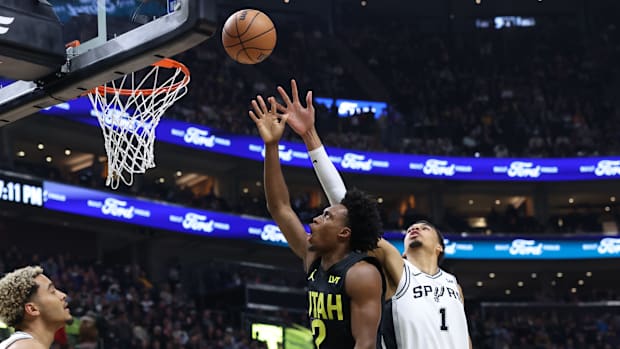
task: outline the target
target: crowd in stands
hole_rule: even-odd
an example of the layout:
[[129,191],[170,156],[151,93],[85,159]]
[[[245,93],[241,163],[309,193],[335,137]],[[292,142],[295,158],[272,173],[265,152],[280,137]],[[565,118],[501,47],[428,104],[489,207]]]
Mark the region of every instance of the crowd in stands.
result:
[[[502,157],[561,157],[615,154],[620,150],[620,143],[617,139],[620,110],[614,104],[619,87],[615,84],[620,71],[614,63],[620,56],[620,35],[615,25],[601,25],[586,36],[571,24],[545,22],[535,29],[525,29],[520,33],[470,33],[437,35],[421,32],[398,21],[389,23],[379,22],[344,26],[335,35],[356,54],[390,91],[389,107],[376,118],[364,112],[345,118],[338,117],[336,110],[317,105],[317,123],[327,145],[367,150],[440,155]],[[247,116],[248,103],[256,94],[275,95],[275,83],[287,86],[288,77],[297,77],[303,92],[310,87],[318,97],[374,99],[355,86],[354,72],[328,49],[332,41],[321,29],[310,27],[304,30],[298,26],[282,31],[279,45],[271,57],[257,69],[267,78],[261,80],[227,57],[216,43],[210,42],[185,54],[182,59],[193,62],[192,68],[203,80],[191,89],[188,97],[171,110],[170,116],[236,133],[257,134]]]
[[475,348],[488,349],[505,349],[509,348],[524,349],[550,348],[575,349],[580,348],[611,349],[620,347],[620,318],[617,308],[584,308],[578,311],[574,308],[549,307],[545,308],[533,307],[529,309],[509,306],[505,307],[476,309],[468,314],[470,326],[470,333]]
[[[41,265],[57,287],[68,293],[70,309],[75,320],[73,324],[66,327],[64,333],[56,334],[57,342],[54,348],[65,349],[122,349],[141,348],[164,349],[168,348],[207,349],[253,349],[266,348],[265,344],[254,340],[241,323],[240,315],[217,303],[215,307],[206,307],[204,298],[190,297],[172,266],[168,279],[158,283],[153,282],[138,265],[120,265],[80,258],[67,254],[44,257],[23,255],[17,248],[10,248],[0,255],[0,272],[4,273],[20,266],[35,264]],[[223,270],[214,269],[212,275],[217,275],[217,282],[207,284],[207,293],[218,287],[230,288],[240,283],[253,282],[262,282],[260,275],[237,272],[228,274]]]
[[[56,336],[55,349],[130,349],[134,348],[215,349],[241,349],[266,348],[265,343],[250,339],[248,324],[242,321],[242,315],[246,310],[227,304],[222,296],[239,286],[247,284],[278,285],[302,288],[305,282],[302,272],[287,274],[279,270],[247,265],[240,262],[212,261],[204,263],[205,278],[199,281],[187,279],[187,271],[181,265],[171,264],[167,275],[156,277],[149,275],[137,264],[127,265],[98,261],[69,254],[43,255],[26,255],[13,246],[0,252],[0,275],[21,266],[34,264],[41,265],[57,286],[68,294],[70,307],[75,320]],[[508,303],[501,305],[470,302],[467,312],[470,334],[475,348],[486,349],[518,348],[522,349],[549,348],[616,348],[620,346],[620,318],[616,307],[592,306],[570,306],[578,301],[602,301],[615,299],[613,293],[597,293],[594,298],[551,299],[532,307],[516,307]],[[279,319],[280,323],[289,325],[295,323],[306,326],[306,315],[303,311],[295,314],[283,311],[269,313],[270,319]],[[196,282],[205,284],[203,297],[195,297],[189,290]],[[0,330],[0,338],[9,334]],[[300,309],[305,309],[305,305],[300,304]]]
[[[388,24],[368,25],[345,29],[346,42],[350,43],[378,76],[384,77],[394,96],[394,105],[398,111],[391,116],[390,125],[399,124],[392,131],[397,133],[387,139],[409,139],[406,152],[460,155],[470,156],[476,152],[489,157],[525,156],[530,157],[554,157],[583,156],[615,153],[618,149],[615,133],[603,126],[607,120],[618,120],[620,115],[606,94],[618,71],[613,62],[618,56],[620,43],[616,26],[603,27],[587,38],[582,37],[575,26],[566,23],[558,24],[542,22],[538,29],[516,29],[509,33],[493,32],[460,33],[441,36],[418,32],[397,22]],[[388,40],[383,39],[396,31],[401,34]],[[601,144],[601,140],[608,140],[612,143]],[[392,150],[401,144],[389,145]]]

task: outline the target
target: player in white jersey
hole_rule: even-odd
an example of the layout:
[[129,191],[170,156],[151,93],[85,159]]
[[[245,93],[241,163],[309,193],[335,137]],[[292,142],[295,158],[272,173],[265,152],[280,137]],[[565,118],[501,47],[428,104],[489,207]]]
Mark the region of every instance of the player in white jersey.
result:
[[67,323],[72,321],[72,317],[69,311],[66,300],[66,294],[56,289],[50,279],[45,276],[41,267],[35,266],[30,266],[19,269],[7,274],[0,279],[0,320],[17,330],[14,334],[0,344],[0,349],[48,349],[52,344],[55,332]]
[[430,222],[418,221],[410,226],[407,230],[404,241],[406,249],[402,275],[396,291],[386,306],[383,330],[383,340],[384,348],[466,348],[470,346],[467,323],[461,289],[455,277],[439,268],[438,264],[443,256],[444,243],[441,234]]
[[16,342],[22,340],[30,340],[34,339],[31,335],[25,332],[17,331],[16,331],[8,338],[2,342],[0,344],[0,349],[6,349],[10,347],[11,349],[16,348],[18,347],[16,346],[11,346]]
[[[388,306],[384,311],[383,330],[383,346],[387,349],[397,348],[402,349],[420,348],[429,349],[464,349],[471,348],[471,342],[469,338],[462,291],[455,277],[440,269],[439,264],[444,252],[443,238],[438,230],[429,222],[418,222],[409,227],[405,236],[405,252],[404,256],[392,245],[383,239],[379,241],[378,248],[368,253],[377,257],[383,267],[387,281],[386,299]],[[292,100],[281,86],[278,90],[286,105],[277,104],[278,111],[287,117],[287,123],[303,140],[306,146],[316,173],[330,203],[338,203],[347,191],[339,173],[327,155],[315,128],[315,112],[312,102],[312,91],[306,94],[306,108],[300,103],[296,82],[292,79],[291,86]]]

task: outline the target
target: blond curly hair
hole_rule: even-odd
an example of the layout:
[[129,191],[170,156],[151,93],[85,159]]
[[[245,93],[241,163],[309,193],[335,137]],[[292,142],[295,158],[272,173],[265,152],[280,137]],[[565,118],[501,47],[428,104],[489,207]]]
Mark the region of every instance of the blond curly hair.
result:
[[43,274],[43,269],[39,266],[28,266],[16,270],[7,274],[0,279],[0,319],[8,325],[14,327],[18,325],[22,322],[24,315],[24,306],[28,301],[31,296],[35,293],[38,287],[34,279],[36,276]]

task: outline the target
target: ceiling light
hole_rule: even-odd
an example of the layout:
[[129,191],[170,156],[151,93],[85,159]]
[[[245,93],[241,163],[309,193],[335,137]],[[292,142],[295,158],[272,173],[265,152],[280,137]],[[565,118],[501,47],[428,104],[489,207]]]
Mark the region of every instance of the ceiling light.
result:
[[384,200],[383,199],[382,197],[378,197],[377,200],[378,203],[381,204],[382,204]]
[[581,285],[579,286],[584,285],[584,280],[580,280],[582,279],[578,280],[578,285]]
[[66,156],[70,156],[71,154],[71,150],[68,148],[67,147],[64,151],[64,153]]
[[177,177],[181,177],[183,175],[182,171],[179,170],[175,172],[175,174]]
[[502,202],[498,199],[495,200],[495,205],[500,205],[501,203]]
[[537,273],[531,273],[531,277],[532,279],[536,279],[537,277]]
[[569,204],[573,204],[574,202],[574,197],[573,199],[572,197],[568,199]]
[[518,281],[517,284],[518,287],[523,287],[524,285],[523,281]]
[[468,199],[468,204],[471,205],[475,204],[474,203],[474,200],[470,199],[469,201]]
[[511,290],[510,289],[506,289],[505,292],[506,295],[510,295],[511,294]]
[[495,278],[496,274],[492,272],[490,273],[488,274],[490,275],[488,275],[490,279],[491,279]]
[[587,271],[585,275],[588,277],[591,277],[592,276],[592,272],[588,271],[588,273]]
[[37,146],[37,147],[39,150],[43,150],[45,148],[44,145],[45,144],[39,143]]
[[571,293],[576,293],[577,291],[577,289],[575,288],[571,288],[570,292],[571,290]]
[[246,194],[250,191],[249,190],[246,186],[246,188],[242,188],[244,189],[242,190],[244,194]]
[[48,156],[45,157],[45,161],[49,163],[53,162],[52,161],[52,157],[48,155]]
[[165,182],[165,178],[161,177],[158,179],[159,184],[160,183],[164,183]]
[[616,197],[615,196],[611,196],[610,199],[611,202],[615,202],[616,201]]
[[15,154],[19,157],[25,157],[26,153],[22,150],[19,151]]
[[559,278],[562,278],[563,277],[563,273],[561,272],[559,272],[555,275]]
[[477,281],[476,284],[477,287],[482,287],[483,286],[483,282],[481,281]]

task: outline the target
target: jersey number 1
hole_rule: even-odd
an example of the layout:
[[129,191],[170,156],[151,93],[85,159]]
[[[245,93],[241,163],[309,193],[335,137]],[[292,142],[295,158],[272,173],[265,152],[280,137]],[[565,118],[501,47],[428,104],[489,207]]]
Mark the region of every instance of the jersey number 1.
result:
[[439,311],[441,315],[441,324],[440,329],[443,331],[447,331],[448,329],[448,328],[446,324],[446,308],[441,308]]

